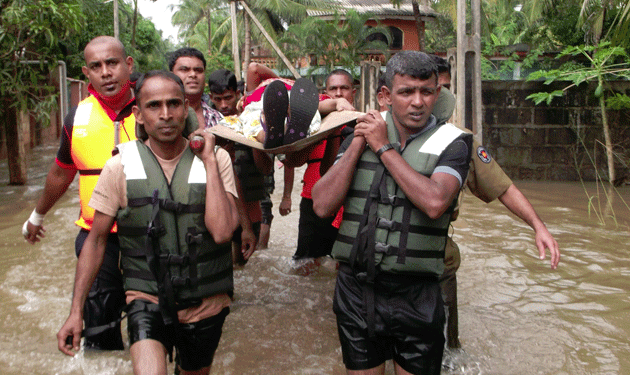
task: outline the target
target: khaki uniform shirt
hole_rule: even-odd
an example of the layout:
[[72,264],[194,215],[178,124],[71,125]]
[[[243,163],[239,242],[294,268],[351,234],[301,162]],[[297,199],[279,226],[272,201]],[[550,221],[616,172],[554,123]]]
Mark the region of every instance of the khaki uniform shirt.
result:
[[489,203],[505,193],[509,187],[513,184],[512,180],[508,177],[495,160],[489,153],[480,143],[473,139],[472,152],[469,172],[466,181],[463,193],[459,195],[458,205],[452,215],[452,221],[456,220],[459,214],[459,210],[464,196],[464,192],[468,190],[474,195],[485,202]]
[[495,160],[481,144],[473,139],[473,147],[469,172],[466,185],[472,194],[487,203],[491,202],[500,196],[513,184],[512,180],[508,177]]

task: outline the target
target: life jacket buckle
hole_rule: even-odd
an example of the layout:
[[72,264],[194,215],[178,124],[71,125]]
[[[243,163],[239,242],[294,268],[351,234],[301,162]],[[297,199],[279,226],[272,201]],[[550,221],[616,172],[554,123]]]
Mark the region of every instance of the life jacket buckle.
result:
[[392,206],[397,206],[399,202],[399,197],[398,197],[394,195],[382,196],[381,194],[380,200],[379,198],[380,203]]
[[152,238],[156,238],[161,236],[166,233],[166,231],[164,227],[156,227],[154,222],[152,221],[151,220],[147,229],[147,235]]
[[381,253],[388,254],[391,248],[391,246],[392,245],[379,242],[376,242],[375,245],[375,252],[377,253]]
[[202,244],[203,242],[203,235],[202,233],[198,233],[194,234],[190,232],[189,231],[186,235],[185,240],[188,245],[193,244]]
[[390,231],[394,229],[394,223],[396,223],[392,220],[390,220],[380,217],[378,219],[377,217],[377,222],[376,224],[377,228],[386,229],[390,230]]
[[166,260],[167,265],[175,265],[188,266],[189,264],[190,259],[188,255],[165,254],[164,254],[163,254],[159,257],[167,259]]
[[171,282],[174,287],[189,287],[191,284],[191,282],[189,278],[180,277],[172,276],[171,278]]

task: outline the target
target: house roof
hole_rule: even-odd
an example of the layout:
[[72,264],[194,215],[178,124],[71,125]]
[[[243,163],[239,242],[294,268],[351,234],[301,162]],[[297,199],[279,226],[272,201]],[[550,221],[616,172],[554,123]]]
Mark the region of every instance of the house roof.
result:
[[[413,18],[413,11],[411,1],[402,1],[399,8],[391,4],[390,0],[337,0],[339,7],[337,11],[342,14],[349,9],[353,9],[360,13],[364,13],[369,12],[374,14],[378,19],[387,18]],[[309,10],[307,15],[322,18],[331,18],[335,15],[335,10]],[[424,18],[430,17],[432,18],[437,17],[438,13],[428,6],[419,5],[420,15]]]

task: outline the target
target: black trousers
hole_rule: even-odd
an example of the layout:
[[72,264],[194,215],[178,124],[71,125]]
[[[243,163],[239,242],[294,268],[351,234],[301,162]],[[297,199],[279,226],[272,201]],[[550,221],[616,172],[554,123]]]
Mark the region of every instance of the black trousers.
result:
[[330,255],[338,230],[338,229],[331,225],[335,217],[321,218],[316,215],[313,209],[313,199],[302,198],[300,205],[300,213],[298,231],[298,242],[297,249],[293,257],[294,259],[311,258],[315,258]]
[[[103,263],[91,288],[84,306],[84,318],[85,328],[101,326],[120,318],[122,309],[125,305],[125,295],[119,261],[120,248],[117,234],[109,234]],[[100,350],[124,350],[121,333],[120,324],[98,335],[85,338],[84,344],[86,348]],[[82,228],[75,241],[75,252],[78,257],[89,232]]]

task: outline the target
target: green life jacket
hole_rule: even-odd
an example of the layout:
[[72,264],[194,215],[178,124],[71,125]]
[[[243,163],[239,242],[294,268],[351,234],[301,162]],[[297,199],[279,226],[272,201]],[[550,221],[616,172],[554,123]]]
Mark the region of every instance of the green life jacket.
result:
[[[387,171],[374,152],[367,148],[361,156],[345,201],[343,219],[332,252],[333,258],[349,264],[357,274],[367,271],[368,279],[378,273],[441,275],[444,269],[444,252],[451,215],[456,199],[442,216],[436,219],[431,219],[411,202]],[[417,172],[427,177],[431,176],[443,151],[456,139],[464,139],[471,136],[450,124],[445,124],[428,130],[408,142],[401,155],[406,162]],[[387,112],[386,119],[388,130],[388,139],[397,141],[395,150],[400,153],[400,144],[399,135],[391,117],[391,113]]]
[[126,177],[128,206],[118,211],[117,218],[121,251],[121,264],[125,290],[135,290],[158,296],[166,302],[170,310],[181,308],[199,303],[202,298],[221,293],[231,294],[233,290],[233,275],[230,243],[217,245],[207,230],[204,220],[206,189],[206,172],[202,161],[187,148],[177,166],[169,186],[161,167],[150,149],[140,141],[125,143],[119,147]]
[[252,148],[235,143],[235,148],[234,168],[242,189],[242,195],[241,199],[245,202],[251,202],[263,200],[266,196],[265,191],[265,185],[264,176],[258,169],[255,164]]

